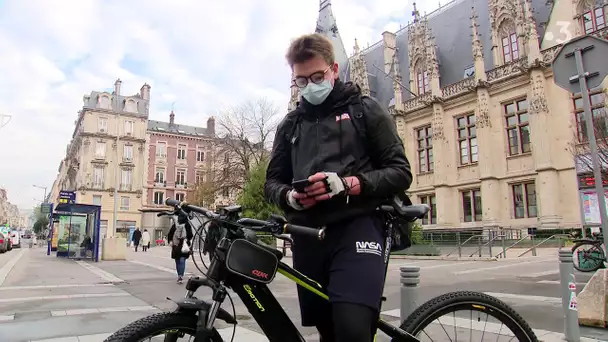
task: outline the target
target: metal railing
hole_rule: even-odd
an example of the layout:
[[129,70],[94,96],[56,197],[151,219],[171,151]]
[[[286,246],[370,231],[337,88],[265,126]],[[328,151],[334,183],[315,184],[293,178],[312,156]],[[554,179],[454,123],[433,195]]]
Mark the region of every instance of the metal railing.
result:
[[551,240],[555,237],[559,237],[560,246],[559,247],[561,248],[565,246],[563,246],[564,240],[561,239],[561,237],[567,237],[565,238],[571,237],[567,234],[555,234],[543,240],[539,243],[534,245],[519,255],[517,257],[521,257],[531,251],[533,251],[533,256],[536,256],[536,248]]

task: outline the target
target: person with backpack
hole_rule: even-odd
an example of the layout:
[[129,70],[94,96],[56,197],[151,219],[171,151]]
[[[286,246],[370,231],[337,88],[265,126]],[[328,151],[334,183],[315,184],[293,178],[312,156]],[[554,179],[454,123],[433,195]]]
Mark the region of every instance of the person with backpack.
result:
[[180,213],[177,219],[177,224],[173,223],[168,233],[167,239],[171,248],[171,258],[175,260],[177,276],[177,283],[182,285],[186,266],[186,261],[189,257],[191,253],[191,248],[193,236],[192,229],[186,214]]
[[293,82],[300,88],[303,99],[293,111],[287,114],[278,127],[266,177],[265,196],[284,210],[290,223],[327,229],[323,241],[294,235],[293,262],[295,268],[327,289],[329,302],[298,287],[298,292],[303,326],[316,326],[322,342],[371,342],[375,334],[385,279],[384,248],[386,229],[383,217],[376,209],[382,203],[398,194],[404,195],[412,181],[410,166],[393,119],[372,97],[362,95],[359,86],[342,82],[338,77],[339,66],[336,62],[331,42],[319,33],[296,38],[289,47],[286,58],[294,74]]

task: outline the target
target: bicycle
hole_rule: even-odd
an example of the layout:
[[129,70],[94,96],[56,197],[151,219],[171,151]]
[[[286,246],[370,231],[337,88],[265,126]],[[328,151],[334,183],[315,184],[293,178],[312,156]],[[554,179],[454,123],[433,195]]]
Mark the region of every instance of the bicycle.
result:
[[605,255],[603,246],[604,242],[603,237],[598,233],[593,233],[591,238],[585,238],[572,240],[576,244],[572,247],[573,259],[573,265],[575,269],[581,272],[593,272],[605,266],[604,264],[607,260]]
[[[278,250],[256,241],[256,232],[264,232],[288,241],[292,239],[282,234],[305,235],[323,239],[326,230],[289,224],[283,217],[274,215],[267,221],[239,217],[241,212],[241,206],[225,207],[219,213],[167,198],[166,204],[174,208],[176,212],[196,213],[209,218],[206,236],[201,254],[209,254],[211,261],[205,277],[193,276],[186,282],[186,298],[174,301],[177,305],[176,311],[154,314],[131,323],[107,338],[104,342],[134,342],[164,334],[164,341],[174,341],[186,335],[194,336],[194,342],[223,342],[222,338],[214,325],[218,319],[234,326],[232,341],[237,324],[235,308],[228,289],[237,294],[268,339],[274,342],[305,342],[304,338],[279,303],[268,286],[279,273],[306,289],[325,299],[329,298],[321,285],[281,261],[283,254]],[[482,293],[462,291],[445,294],[434,298],[417,308],[398,328],[379,318],[377,328],[391,338],[393,342],[421,342],[418,336],[438,318],[445,314],[454,314],[455,324],[457,319],[455,312],[463,308],[471,310],[471,326],[473,322],[473,311],[495,317],[502,323],[499,334],[504,326],[511,329],[513,338],[526,342],[538,342],[537,338],[530,327],[515,311],[502,301]],[[405,206],[400,203],[394,202],[377,208],[387,217],[386,251],[390,250],[390,237],[395,219],[400,218],[412,222],[424,216],[431,209],[426,205]],[[200,287],[212,288],[212,301],[208,302],[193,296]],[[232,303],[232,314],[221,307],[227,296]],[[388,268],[389,253],[385,253],[385,263]],[[494,341],[499,341],[490,333],[486,333]],[[454,324],[454,330],[457,335],[457,328]]]

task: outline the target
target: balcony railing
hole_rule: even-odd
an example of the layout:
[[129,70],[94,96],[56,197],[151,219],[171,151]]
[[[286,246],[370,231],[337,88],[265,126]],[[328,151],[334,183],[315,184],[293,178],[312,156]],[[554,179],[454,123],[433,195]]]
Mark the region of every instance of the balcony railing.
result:
[[92,185],[92,188],[95,189],[102,189],[104,188],[104,184],[101,182],[99,182],[95,183],[95,181]]
[[130,184],[120,184],[119,190],[120,189],[122,191],[132,191],[132,185]]

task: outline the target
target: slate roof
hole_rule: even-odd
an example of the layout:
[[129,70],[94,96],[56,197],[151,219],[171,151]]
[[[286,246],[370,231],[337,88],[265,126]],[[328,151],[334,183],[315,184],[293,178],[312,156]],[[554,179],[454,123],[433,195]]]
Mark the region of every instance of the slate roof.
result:
[[213,137],[213,134],[210,133],[206,127],[200,127],[184,125],[176,124],[172,124],[168,122],[159,121],[153,120],[148,120],[148,131],[154,132],[165,133],[172,133],[182,135],[186,135],[202,137]]
[[[494,64],[491,49],[491,33],[488,0],[455,0],[432,13],[428,15],[428,26],[435,38],[442,87],[455,83],[465,78],[465,69],[473,65],[472,48],[471,10],[474,5],[478,17],[477,21],[484,50],[485,65],[487,70],[491,70]],[[377,68],[384,69],[383,45],[382,40],[362,52],[366,64],[371,93],[383,106],[388,107],[394,96],[393,80]],[[408,48],[408,25],[397,32],[397,38],[398,58],[403,84],[407,85],[410,78]],[[537,24],[537,28],[540,38],[544,35],[544,23],[549,20],[551,5],[545,0],[532,0],[532,6]],[[404,100],[411,99],[411,94],[404,90],[402,95]]]
[[[141,98],[140,94],[134,94],[136,95],[129,96],[119,95],[118,97],[120,109],[122,111],[125,105],[125,101],[128,99],[133,99],[137,104],[137,114],[141,116],[148,116],[148,101]],[[112,98],[114,95],[114,93],[102,92],[96,91],[92,91],[88,96],[87,101],[82,107],[87,108],[95,109],[97,106],[98,96],[104,94],[109,95],[111,102],[112,109],[116,111],[116,102]]]

